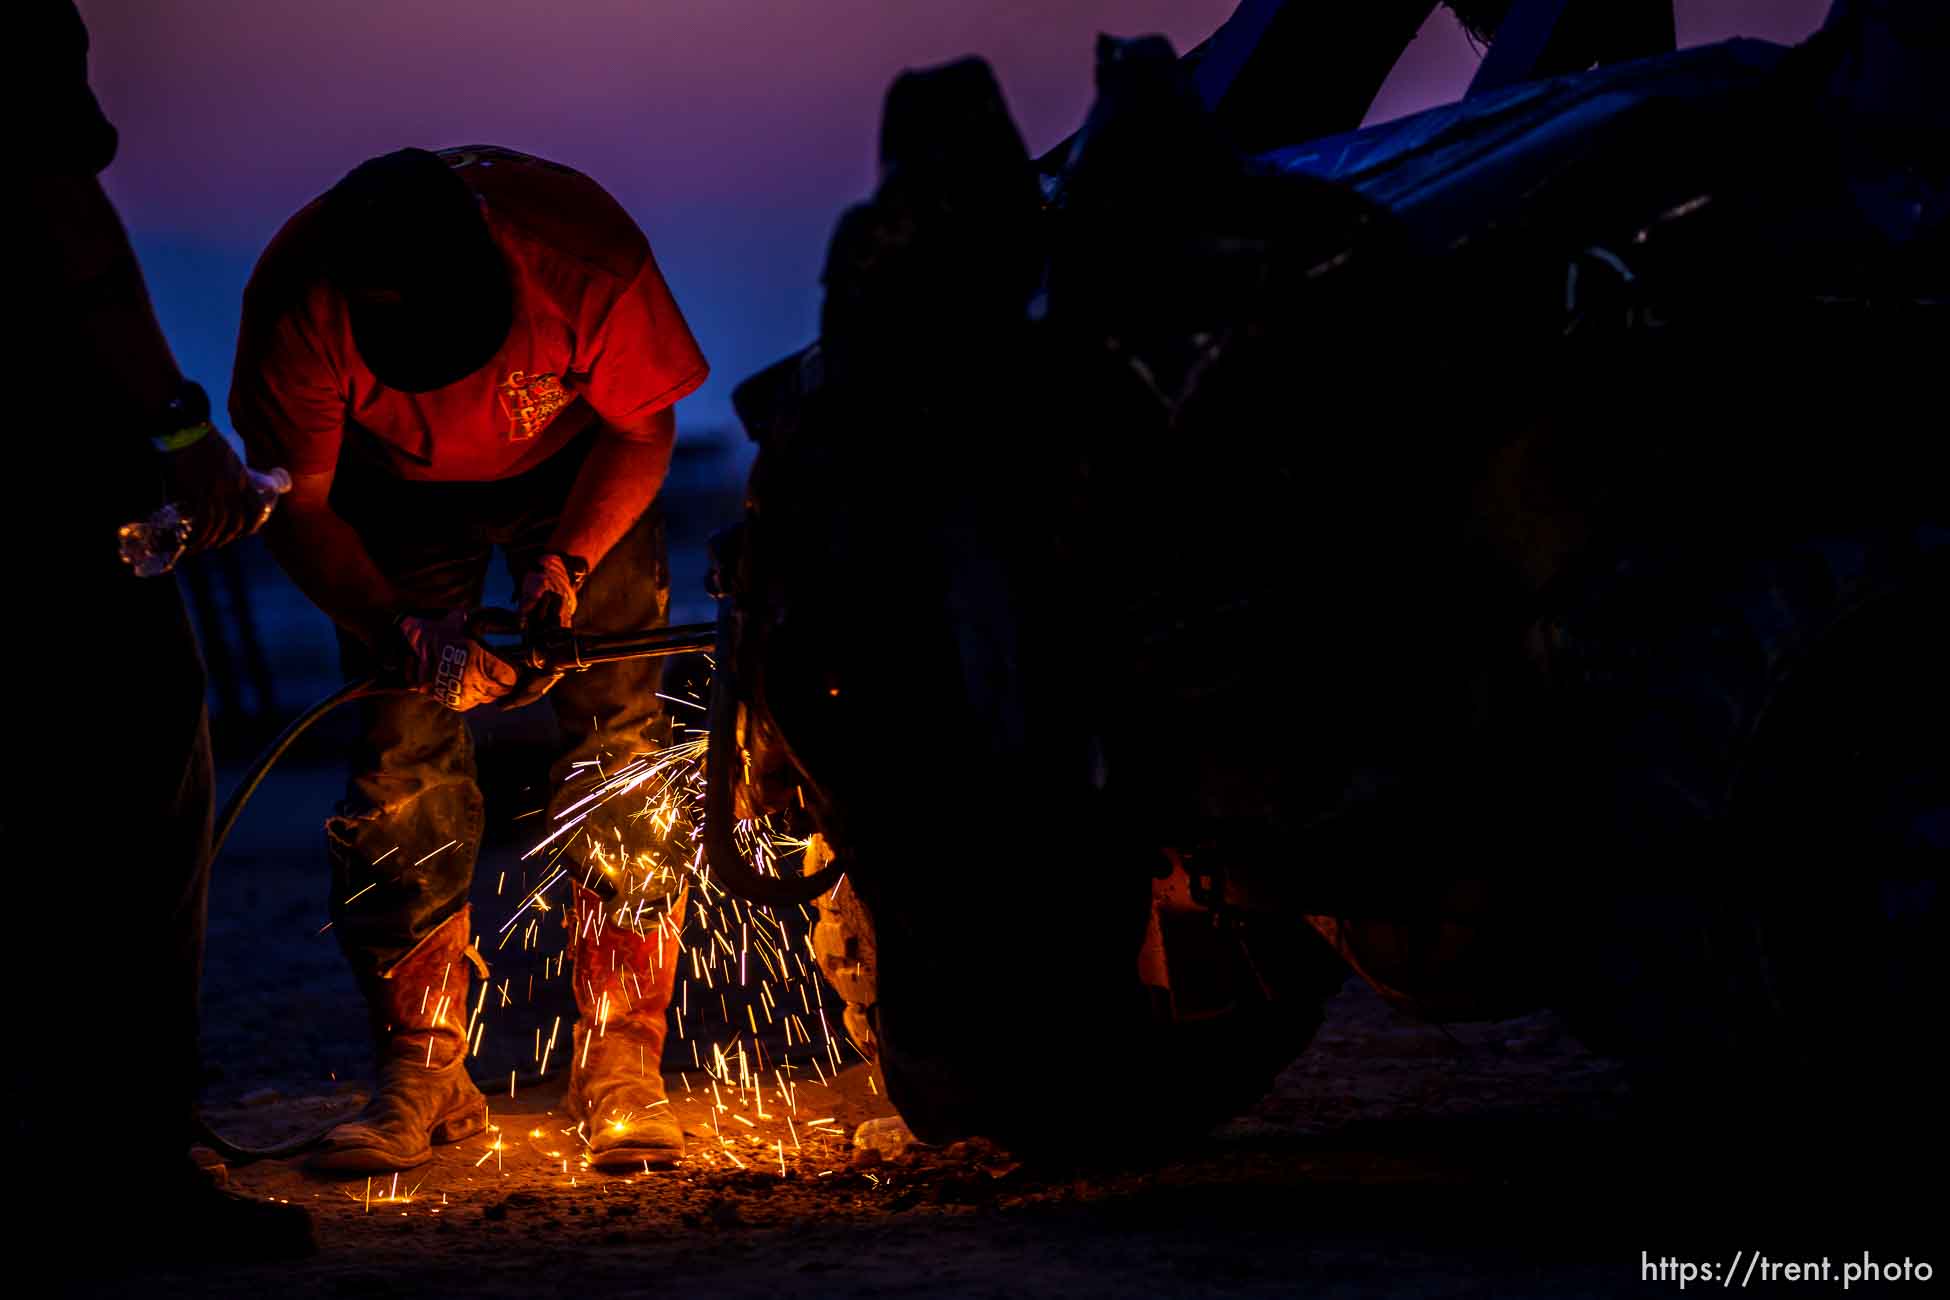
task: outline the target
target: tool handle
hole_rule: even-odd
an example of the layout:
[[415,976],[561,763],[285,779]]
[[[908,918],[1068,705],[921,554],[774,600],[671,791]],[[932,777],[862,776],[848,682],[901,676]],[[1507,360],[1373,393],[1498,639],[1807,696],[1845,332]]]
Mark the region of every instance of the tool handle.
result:
[[556,670],[587,668],[597,664],[634,659],[669,657],[689,653],[710,652],[716,644],[715,623],[669,626],[619,634],[572,634],[559,643],[545,643],[549,653],[563,656],[565,661],[556,664]]
[[609,634],[585,634],[559,627],[551,617],[526,619],[508,609],[487,607],[468,615],[467,632],[503,660],[525,671],[548,674],[581,670],[600,664],[634,659],[666,657],[711,650],[716,642],[715,624],[706,623],[672,626]]

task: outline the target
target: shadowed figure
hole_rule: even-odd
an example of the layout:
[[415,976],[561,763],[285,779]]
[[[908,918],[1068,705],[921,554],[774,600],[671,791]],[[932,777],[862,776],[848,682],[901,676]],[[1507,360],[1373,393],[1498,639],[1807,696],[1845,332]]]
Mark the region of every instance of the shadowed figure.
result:
[[[1092,1133],[1194,1133],[1247,1103],[1306,1042],[1345,961],[1402,1008],[1440,1020],[1555,1006],[1689,1121],[1754,1128],[1813,1099],[1857,1095],[1861,1062],[1827,1050],[1845,1015],[1874,1051],[1884,1119],[1917,1120],[1924,1072],[1911,1035],[1943,910],[1933,876],[1950,844],[1943,636],[1929,616],[1946,594],[1945,453],[1901,414],[1927,400],[1949,278],[1939,169],[1914,135],[1884,152],[1860,129],[1906,93],[1859,70],[1888,62],[1904,6],[1844,7],[1818,37],[1791,51],[1747,41],[1606,67],[1362,133],[1348,148],[1241,155],[1211,97],[1159,39],[1099,44],[1097,104],[1079,134],[1036,167],[980,64],[907,74],[888,96],[879,190],[840,219],[827,260],[821,340],[740,387],[739,408],[759,446],[746,521],[719,551],[740,765],[723,771],[738,805],[817,830],[845,883],[821,910],[857,956],[849,1023],[865,1024],[891,1097],[923,1138],[982,1133],[1024,1149],[1068,1149],[1087,1136],[1021,1076],[1051,1062],[1104,1076]],[[1907,85],[1924,85],[1946,46],[1905,42]],[[1014,395],[1006,419],[966,394],[1001,373]],[[1377,160],[1331,182],[1308,171],[1344,154]],[[1885,203],[1887,181],[1922,176],[1910,209]],[[1782,870],[1815,845],[1830,871]],[[1877,991],[1866,1012],[1841,996],[1857,980]]]

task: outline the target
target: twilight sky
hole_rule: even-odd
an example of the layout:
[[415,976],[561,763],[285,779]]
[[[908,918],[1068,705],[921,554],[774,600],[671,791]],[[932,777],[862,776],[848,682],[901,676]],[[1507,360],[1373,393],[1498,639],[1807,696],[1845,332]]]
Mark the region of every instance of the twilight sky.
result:
[[[817,313],[817,271],[837,212],[871,188],[880,97],[899,69],[979,52],[992,62],[1033,152],[1069,132],[1089,105],[1093,35],[1164,32],[1183,50],[1208,34],[1233,8],[1234,0],[177,0],[78,0],[92,36],[91,82],[122,137],[120,157],[103,178],[131,230],[180,362],[216,396],[227,388],[239,293],[258,252],[287,215],[364,158],[399,147],[494,143],[539,154],[585,170],[614,194],[641,223],[714,368],[713,380],[679,410],[682,426],[727,425],[732,384],[811,338]],[[1446,13],[1438,9],[1381,95],[1373,122],[1456,98],[1477,57]],[[1682,45],[1742,34],[1797,41],[1818,25],[1829,0],[1679,0]]]

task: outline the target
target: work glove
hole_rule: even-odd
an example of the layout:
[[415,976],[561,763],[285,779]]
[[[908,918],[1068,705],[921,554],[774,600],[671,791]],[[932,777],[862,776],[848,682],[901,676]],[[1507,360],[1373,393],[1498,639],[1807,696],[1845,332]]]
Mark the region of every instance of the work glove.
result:
[[264,500],[226,438],[212,429],[187,447],[163,455],[169,498],[190,524],[184,552],[192,554],[216,549],[257,531],[269,516]]
[[[577,605],[578,581],[561,554],[550,552],[538,557],[535,567],[522,577],[517,594],[517,609],[525,628],[539,622],[549,626],[570,628]],[[563,674],[531,673],[520,688],[503,699],[500,706],[505,710],[517,709],[538,701],[561,680]]]
[[577,605],[577,582],[570,574],[563,555],[551,552],[539,556],[535,568],[523,577],[517,599],[517,613],[526,619],[532,616],[552,617],[563,628],[571,627]]
[[401,616],[396,625],[404,644],[404,670],[409,688],[429,696],[459,712],[508,696],[518,685],[518,671],[467,632],[465,612],[456,610],[442,614]]

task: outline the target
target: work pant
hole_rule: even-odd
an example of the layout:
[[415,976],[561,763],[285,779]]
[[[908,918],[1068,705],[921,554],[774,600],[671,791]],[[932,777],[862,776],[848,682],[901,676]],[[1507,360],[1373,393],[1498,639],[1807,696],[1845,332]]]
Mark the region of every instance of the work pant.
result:
[[[163,493],[146,456],[116,458],[115,428],[89,443],[86,426],[76,435],[91,451],[89,480],[78,473],[60,482],[86,483],[97,495],[58,512],[48,551],[63,560],[50,605],[38,605],[19,624],[23,669],[10,707],[14,789],[0,820],[25,908],[8,929],[22,1019],[8,1069],[15,1157],[53,1204],[67,1204],[68,1180],[99,1187],[105,1179],[134,1196],[181,1173],[189,1143],[189,1121],[198,1086],[198,991],[205,934],[213,787],[202,658],[176,577],[138,578],[115,556],[115,523],[154,509]],[[112,1176],[98,1161],[113,1156]]]
[[[466,717],[423,695],[389,691],[364,702],[364,735],[353,756],[347,797],[325,826],[333,872],[331,912],[338,941],[362,982],[382,973],[467,901],[483,827],[483,804]],[[591,440],[586,437],[523,476],[494,483],[426,484],[342,471],[331,501],[410,606],[432,610],[480,606],[494,545],[504,548],[512,581],[531,569],[555,528]],[[562,736],[544,790],[534,795],[549,815],[523,821],[538,841],[560,825],[555,815],[584,799],[613,771],[667,740],[659,659],[608,664],[566,675],[549,695]],[[527,863],[531,886],[556,867],[568,868],[560,896],[571,880],[588,883],[624,903],[646,903],[673,895],[681,882],[650,820],[640,818],[642,794],[593,805],[580,825]],[[584,633],[614,633],[660,626],[667,620],[669,585],[661,516],[653,506],[593,570],[580,594],[574,626]],[[340,656],[348,677],[364,677],[376,669],[367,648],[342,635]],[[606,872],[627,857],[627,870]]]

